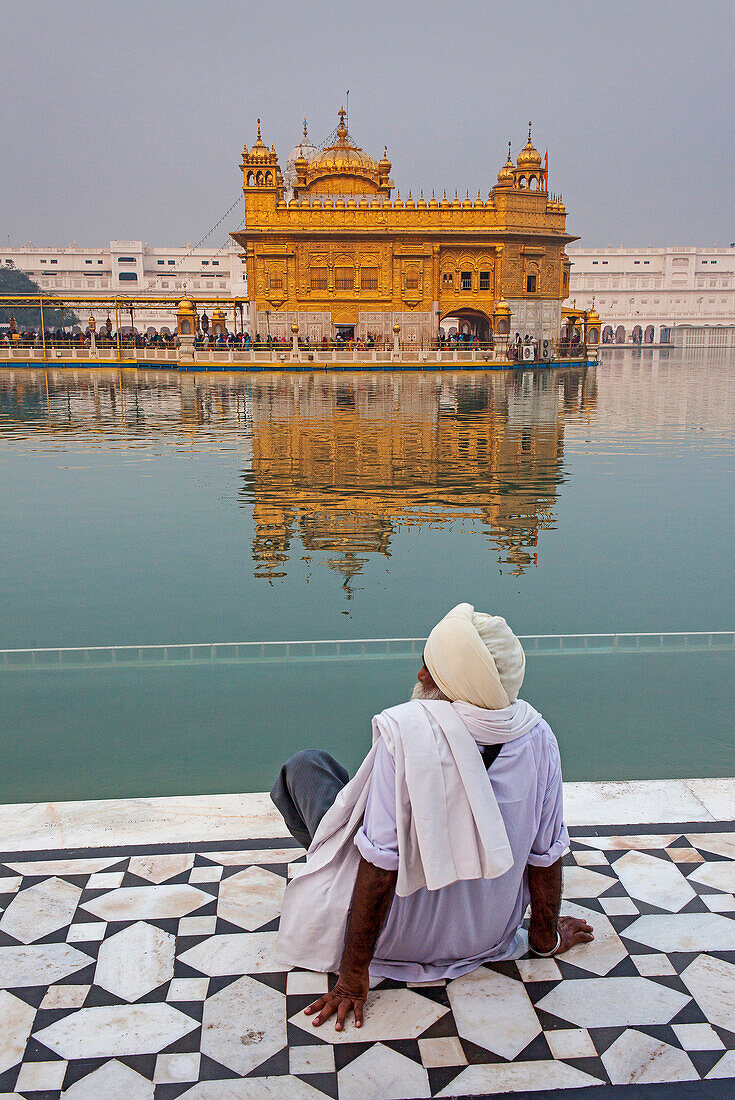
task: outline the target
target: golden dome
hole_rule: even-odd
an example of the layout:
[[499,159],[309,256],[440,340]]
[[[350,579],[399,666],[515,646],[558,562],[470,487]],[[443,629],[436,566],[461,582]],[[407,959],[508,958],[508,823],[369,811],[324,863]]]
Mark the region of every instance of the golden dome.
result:
[[529,131],[528,140],[526,145],[519,155],[517,161],[517,167],[527,169],[540,168],[542,160],[541,156],[532,144],[531,135],[531,122],[529,122]]
[[357,146],[339,144],[327,148],[310,163],[310,172],[314,175],[319,174],[348,173],[361,170],[376,174],[378,170],[378,164],[372,157]]
[[514,167],[511,154],[511,143],[509,140],[508,145],[508,154],[506,162],[499,171],[497,180],[499,185],[504,186],[512,185],[513,181],[513,175]]
[[591,307],[589,311],[587,311],[587,324],[595,324],[599,323],[600,318],[595,308],[595,299],[593,295]]

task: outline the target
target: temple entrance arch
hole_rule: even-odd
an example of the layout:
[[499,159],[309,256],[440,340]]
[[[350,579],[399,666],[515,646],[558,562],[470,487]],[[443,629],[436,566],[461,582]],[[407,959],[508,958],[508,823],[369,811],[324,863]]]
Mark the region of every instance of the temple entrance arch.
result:
[[476,338],[480,344],[489,343],[492,337],[492,324],[491,319],[484,311],[468,308],[464,308],[457,310],[452,310],[440,319],[440,331],[446,337],[455,335],[464,342],[471,342]]

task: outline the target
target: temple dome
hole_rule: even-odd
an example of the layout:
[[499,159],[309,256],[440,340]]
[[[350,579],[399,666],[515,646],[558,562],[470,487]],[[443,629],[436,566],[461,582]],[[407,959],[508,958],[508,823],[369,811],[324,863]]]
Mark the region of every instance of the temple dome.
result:
[[508,147],[508,156],[506,161],[499,171],[497,179],[498,184],[502,186],[508,186],[512,185],[514,177],[513,175],[514,167],[511,154],[511,143],[509,140]]
[[542,159],[539,153],[532,144],[531,135],[531,122],[529,122],[529,132],[527,144],[520,153],[517,160],[517,167],[520,169],[537,169],[541,167]]

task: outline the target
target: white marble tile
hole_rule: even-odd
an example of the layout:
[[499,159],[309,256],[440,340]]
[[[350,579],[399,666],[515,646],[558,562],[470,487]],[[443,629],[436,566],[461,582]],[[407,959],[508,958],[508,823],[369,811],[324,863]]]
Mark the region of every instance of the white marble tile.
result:
[[260,867],[251,867],[233,875],[222,882],[220,886],[217,908],[218,916],[233,924],[248,930],[254,930],[269,922],[279,915],[286,883],[282,877]]
[[[689,779],[684,781],[685,786],[690,790],[715,821],[731,821],[733,817],[733,808],[735,804],[735,778],[714,778],[710,779]],[[683,818],[680,820],[697,820],[693,818]]]
[[568,898],[595,898],[617,884],[615,879],[584,867],[570,866],[563,869],[563,897]]
[[576,1028],[572,1029],[551,1030],[544,1032],[553,1057],[562,1060],[590,1057],[597,1057],[597,1052],[587,1029]]
[[196,1028],[197,1022],[170,1005],[163,1003],[119,1005],[82,1009],[53,1023],[36,1034],[39,1041],[59,1055],[71,1059],[112,1057],[148,1053],[156,1053]]
[[417,1098],[431,1097],[431,1092],[426,1069],[407,1057],[381,1044],[376,1044],[338,1072],[339,1100],[393,1100],[406,1097]]
[[680,780],[652,780],[648,781],[623,781],[564,784],[565,819],[568,826],[633,824],[710,821],[715,819],[690,787]]
[[648,954],[634,955],[630,956],[632,961],[641,976],[648,977],[673,975],[677,972],[666,954],[654,953],[656,954]]
[[199,1053],[176,1053],[174,1054],[159,1054],[156,1059],[153,1080],[155,1084],[173,1084],[198,1080],[201,1057]]
[[630,1085],[699,1080],[699,1076],[689,1057],[684,1051],[636,1030],[628,1029],[602,1054],[601,1058],[613,1084]]
[[4,895],[4,900],[7,901],[7,895],[16,893],[21,887],[23,880],[22,876],[6,876],[0,877],[0,895]]
[[217,920],[216,916],[205,916],[183,917],[179,920],[178,931],[178,937],[193,936],[211,935],[215,932]]
[[222,878],[223,870],[223,866],[212,866],[205,865],[193,868],[189,875],[188,881],[193,884],[198,883],[210,883],[217,882]]
[[423,1064],[427,1069],[451,1066],[462,1066],[468,1064],[460,1040],[456,1036],[440,1037],[441,1038],[418,1039],[418,1043]]
[[100,942],[104,937],[108,922],[100,921],[93,922],[77,923],[69,928],[67,935],[67,942]]
[[87,883],[87,889],[111,889],[119,887],[124,879],[124,871],[113,871],[111,872],[100,872],[91,875]]
[[40,1006],[43,1009],[74,1009],[81,1008],[90,989],[90,985],[56,985],[48,988]]
[[278,1076],[253,1078],[238,1080],[213,1080],[200,1082],[182,1094],[180,1100],[324,1100],[324,1093],[294,1075],[286,1074]]
[[84,904],[85,910],[107,921],[125,921],[179,917],[187,915],[213,900],[211,896],[197,888],[186,884],[173,884],[142,887],[130,887],[113,890]]
[[675,863],[698,863],[703,861],[704,857],[692,847],[670,847],[666,849],[666,856]]
[[735,965],[702,953],[681,974],[681,979],[692,994],[706,1018],[713,1024],[735,1033]]
[[447,990],[458,1033],[462,1037],[507,1059],[515,1059],[542,1029],[523,983],[498,972],[481,967],[448,983]]
[[635,833],[636,834],[589,837],[575,837],[576,842],[592,845],[605,851],[646,850],[659,850],[665,848],[676,840],[679,834],[657,834]]
[[699,897],[711,912],[724,913],[732,913],[735,909],[735,897],[731,894],[704,894]]
[[105,940],[100,947],[94,981],[96,985],[127,1001],[135,1001],[172,978],[174,969],[175,937],[150,924],[140,921],[126,927]]
[[19,852],[28,851],[147,844],[222,842],[266,838],[280,839],[290,836],[283,820],[266,793],[167,797],[5,805],[0,805],[0,850]]
[[154,1085],[136,1071],[116,1060],[110,1060],[96,1070],[72,1084],[62,1095],[63,1100],[154,1100]]
[[54,877],[36,884],[17,893],[6,909],[0,922],[0,930],[22,943],[29,943],[45,937],[70,923],[82,892],[80,888],[59,878]]
[[16,1091],[25,1092],[56,1091],[61,1089],[68,1064],[66,1061],[48,1061],[44,1062],[26,1062],[22,1065],[15,1085]]
[[120,862],[122,857],[115,857],[66,859],[37,860],[9,863],[5,865],[27,877],[44,877],[82,875],[90,875],[104,870]]
[[280,1050],[286,1045],[285,996],[250,977],[242,977],[205,1001],[202,1025],[201,1052],[242,1076],[247,1074]]
[[728,918],[717,914],[681,913],[677,914],[647,915],[638,918],[621,933],[623,939],[631,939],[662,952],[726,951],[735,949],[735,922]]
[[535,1006],[581,1027],[590,1028],[661,1024],[668,1023],[690,999],[684,994],[642,977],[607,977],[564,981],[543,997]]
[[166,998],[168,1002],[192,1002],[205,1000],[208,992],[209,978],[181,978],[172,980]]
[[675,864],[667,859],[656,857],[641,851],[630,851],[615,862],[614,868],[627,893],[634,898],[671,912],[677,912],[695,897],[695,892]]
[[290,1017],[290,1022],[307,1032],[330,1044],[338,1044],[412,1038],[416,1038],[447,1013],[447,1009],[411,990],[403,989],[382,989],[369,992],[365,1006],[363,1027],[357,1030],[352,1019],[346,1024],[344,1032],[337,1032],[334,1026],[335,1016],[316,1029],[313,1025],[314,1016],[306,1016],[302,1010]]
[[308,971],[290,971],[287,976],[287,995],[312,995],[319,996],[328,991],[328,974]]
[[131,858],[128,869],[134,875],[158,885],[191,869],[194,863],[194,856],[186,853],[165,854],[142,856],[135,856]]
[[6,991],[0,991],[0,1073],[4,1072],[18,1063],[22,1057],[32,1028],[36,1013],[35,1009]]
[[629,915],[634,916],[639,914],[639,910],[635,904],[627,897],[612,897],[608,898],[601,898],[600,901],[602,907],[608,916],[614,916]]
[[735,861],[723,861],[704,863],[688,875],[689,879],[705,886],[731,894],[735,893]]
[[180,961],[209,976],[262,973],[271,973],[281,970],[282,966],[274,958],[277,932],[260,932],[262,933],[224,934],[212,936],[180,954]]
[[524,982],[550,981],[558,980],[562,977],[554,958],[547,959],[534,957],[528,958],[517,960],[516,965]]
[[608,918],[604,915],[571,902],[562,902],[562,914],[583,919],[593,927],[594,941],[576,945],[563,954],[564,960],[582,969],[600,976],[606,975],[626,957],[627,951]]
[[313,1046],[292,1046],[289,1051],[289,1066],[291,1074],[297,1075],[301,1074],[324,1073],[334,1072],[335,1068],[334,1048],[326,1045],[317,1045]]
[[735,1078],[735,1051],[728,1051],[707,1074],[707,1079],[722,1079]]
[[0,948],[0,987],[13,988],[46,985],[59,981],[87,966],[95,960],[77,949],[65,944],[52,943],[48,944]]
[[206,858],[226,866],[248,866],[256,864],[281,864],[288,863],[301,858],[305,855],[305,850],[300,847],[290,847],[286,848],[269,848],[238,851],[206,852]]
[[602,851],[594,850],[581,849],[575,851],[574,856],[577,865],[583,867],[590,867],[608,865],[608,859]]
[[710,1024],[695,1023],[691,1024],[673,1024],[672,1028],[683,1048],[688,1051],[725,1050],[725,1045]]
[[604,1084],[601,1080],[561,1061],[539,1060],[535,1061],[471,1065],[435,1096],[440,1098],[470,1095],[491,1096],[502,1093],[520,1092],[524,1093],[556,1089],[571,1089]]
[[708,853],[719,855],[725,858],[735,860],[735,832],[715,832],[696,834],[686,834],[686,839],[697,848]]

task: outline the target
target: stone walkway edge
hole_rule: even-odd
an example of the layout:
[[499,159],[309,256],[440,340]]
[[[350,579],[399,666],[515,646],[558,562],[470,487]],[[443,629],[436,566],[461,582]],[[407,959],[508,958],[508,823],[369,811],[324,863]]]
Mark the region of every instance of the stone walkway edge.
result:
[[[0,850],[13,852],[133,845],[246,840],[267,837],[276,839],[290,836],[266,793],[252,793],[11,804],[0,805]],[[565,815],[569,827],[585,826],[662,825],[669,823],[708,823],[732,819],[735,802],[735,778],[587,782],[565,783]]]

